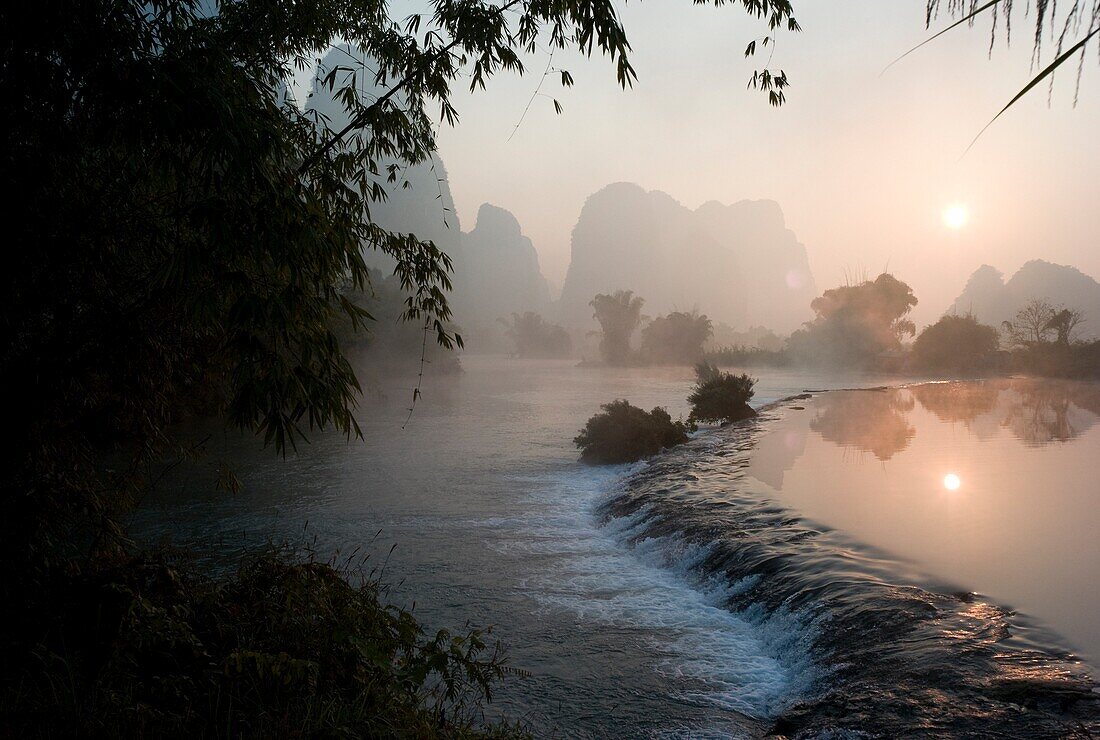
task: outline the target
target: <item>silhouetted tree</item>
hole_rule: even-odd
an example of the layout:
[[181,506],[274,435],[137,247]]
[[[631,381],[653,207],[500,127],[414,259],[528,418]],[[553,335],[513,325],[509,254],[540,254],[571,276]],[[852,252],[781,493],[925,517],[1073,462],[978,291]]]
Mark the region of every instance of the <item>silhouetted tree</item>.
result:
[[503,319],[498,320],[507,327],[505,332],[515,345],[516,353],[519,357],[562,358],[570,356],[572,349],[572,341],[567,331],[561,326],[548,323],[537,313],[528,311],[523,314],[513,313],[510,322]]
[[1058,311],[1046,299],[1032,298],[1023,305],[1017,312],[1014,321],[1006,321],[1002,323],[1002,328],[1009,342],[1015,346],[1022,347],[1042,344],[1057,332],[1050,324]]
[[1078,310],[1063,308],[1054,313],[1044,327],[1055,332],[1055,342],[1064,346],[1076,342],[1078,338],[1078,328],[1084,321],[1084,315]]
[[704,355],[704,344],[712,335],[712,323],[708,317],[694,311],[690,313],[682,312],[673,312],[655,319],[642,329],[641,354],[648,362],[692,364],[698,362]]
[[632,291],[618,290],[611,294],[599,294],[588,304],[594,308],[594,317],[601,326],[600,353],[605,362],[616,365],[627,364],[631,355],[631,339],[641,320],[641,310],[645,300],[634,296]]
[[925,328],[917,337],[913,345],[912,362],[914,367],[922,370],[935,372],[946,371],[978,371],[988,368],[999,346],[998,332],[994,327],[982,324],[970,314],[964,316],[950,315],[943,316],[935,323]]
[[906,317],[917,302],[909,285],[884,272],[875,279],[831,289],[812,301],[811,306],[817,316],[788,339],[788,349],[795,358],[802,362],[862,366],[870,366],[881,352],[901,348],[901,337],[915,334],[915,326]]

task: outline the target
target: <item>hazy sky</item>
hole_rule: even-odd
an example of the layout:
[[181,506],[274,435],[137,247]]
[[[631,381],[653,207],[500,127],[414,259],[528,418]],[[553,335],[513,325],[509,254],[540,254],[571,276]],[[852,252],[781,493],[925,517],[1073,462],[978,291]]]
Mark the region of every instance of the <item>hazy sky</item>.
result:
[[[847,274],[872,276],[886,268],[912,285],[920,301],[915,315],[919,325],[933,320],[949,305],[976,266],[988,262],[1009,274],[1033,257],[1071,264],[1100,279],[1100,213],[1095,182],[1100,166],[1100,75],[1094,51],[1086,62],[1079,106],[1073,109],[1074,72],[1061,72],[1049,108],[1044,87],[1007,112],[964,157],[969,141],[1030,77],[1031,19],[1016,15],[1012,47],[1006,49],[1001,38],[988,59],[989,24],[957,29],[881,74],[890,61],[924,38],[924,0],[795,0],[802,34],[781,34],[772,67],[785,69],[792,82],[787,105],[775,110],[745,84],[758,60],[743,59],[744,47],[763,30],[736,7],[712,8],[664,1],[623,5],[638,81],[633,90],[619,90],[607,60],[558,52],[552,64],[572,71],[577,86],[563,91],[553,76],[541,91],[558,98],[566,110],[558,117],[548,97],[537,97],[518,131],[509,139],[548,61],[545,55],[530,59],[527,77],[498,77],[486,92],[458,95],[459,127],[441,132],[440,146],[464,229],[469,230],[482,201],[513,211],[539,252],[544,273],[559,287],[569,263],[571,231],[586,197],[609,182],[626,181],[665,191],[691,209],[708,200],[774,199],[782,205],[788,224],[806,246],[819,288],[838,284]],[[970,222],[957,232],[944,225],[943,211],[955,202],[967,206]]]

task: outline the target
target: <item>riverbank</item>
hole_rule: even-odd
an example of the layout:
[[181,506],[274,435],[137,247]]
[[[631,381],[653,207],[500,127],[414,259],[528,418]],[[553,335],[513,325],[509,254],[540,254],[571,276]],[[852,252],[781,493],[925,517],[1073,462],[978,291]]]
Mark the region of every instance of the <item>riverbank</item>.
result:
[[427,738],[527,738],[519,724],[486,722],[482,710],[496,684],[509,674],[502,647],[481,631],[426,633],[410,612],[385,604],[385,588],[354,558],[319,563],[308,551],[266,549],[248,556],[233,573],[210,578],[183,555],[132,549],[80,561],[80,567],[43,575],[37,592],[24,598],[5,638],[5,669],[0,714],[4,735],[24,737],[209,737],[260,738],[305,736],[378,737],[396,734]]

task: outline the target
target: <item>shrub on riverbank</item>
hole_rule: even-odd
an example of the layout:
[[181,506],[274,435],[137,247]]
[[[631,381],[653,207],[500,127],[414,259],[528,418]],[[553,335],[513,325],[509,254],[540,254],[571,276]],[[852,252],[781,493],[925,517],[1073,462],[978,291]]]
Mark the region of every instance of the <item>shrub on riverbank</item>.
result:
[[31,649],[14,651],[8,639],[0,722],[14,736],[165,737],[209,736],[244,737],[523,737],[514,726],[479,724],[481,707],[506,672],[500,647],[489,645],[483,632],[426,634],[410,612],[383,603],[379,582],[342,568],[281,552],[268,552],[248,560],[233,577],[210,579],[165,557],[125,557],[55,581],[36,611],[42,616]]
[[955,315],[945,315],[934,324],[926,327],[917,337],[913,345],[910,361],[914,369],[927,372],[969,373],[985,371],[994,365],[999,345],[998,333],[994,327],[982,324],[971,314],[961,316]]
[[658,407],[648,413],[622,399],[600,406],[604,411],[591,417],[574,441],[581,450],[581,458],[586,462],[597,464],[611,464],[631,462],[656,454],[662,450],[687,441],[688,426],[682,421],[673,421],[665,409]]
[[692,406],[689,423],[698,421],[709,422],[733,422],[756,416],[756,412],[747,404],[754,394],[753,387],[756,381],[746,374],[737,375],[719,370],[716,366],[703,362],[696,365],[697,384],[687,399]]

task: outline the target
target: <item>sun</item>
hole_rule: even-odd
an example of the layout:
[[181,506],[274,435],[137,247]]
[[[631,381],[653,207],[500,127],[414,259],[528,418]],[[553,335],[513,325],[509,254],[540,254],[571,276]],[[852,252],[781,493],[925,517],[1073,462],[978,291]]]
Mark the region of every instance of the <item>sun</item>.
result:
[[956,474],[950,473],[944,476],[943,482],[944,488],[951,491],[954,491],[959,489],[961,485],[961,478]]
[[944,222],[949,228],[957,230],[965,226],[969,219],[969,211],[964,205],[956,204],[948,207],[943,213],[943,218]]

